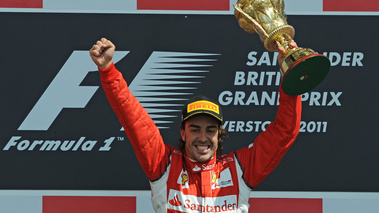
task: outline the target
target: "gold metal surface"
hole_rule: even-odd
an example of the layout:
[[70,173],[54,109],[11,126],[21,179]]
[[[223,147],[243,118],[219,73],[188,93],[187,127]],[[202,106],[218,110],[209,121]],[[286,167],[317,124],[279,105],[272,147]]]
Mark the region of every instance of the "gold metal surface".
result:
[[267,50],[272,52],[277,51],[281,46],[285,51],[283,61],[280,65],[280,71],[283,77],[282,87],[285,93],[289,95],[298,95],[309,91],[317,86],[325,78],[329,71],[330,67],[330,61],[326,56],[315,53],[312,49],[306,48],[290,48],[290,44],[295,34],[295,29],[287,23],[287,17],[284,11],[284,0],[238,0],[236,4],[234,13],[241,28],[250,33],[257,33]]
[[239,0],[235,6],[234,4],[235,11],[235,15],[239,23],[241,28],[250,33],[258,33],[262,42],[264,43],[266,49],[270,51],[277,51],[277,44],[288,50],[288,45],[294,36],[295,30],[292,26],[287,24],[287,17],[284,11],[284,4],[283,0]]
[[264,44],[265,48],[270,51],[278,51],[278,46],[283,47],[286,51],[283,62],[281,66],[284,75],[290,66],[297,60],[304,56],[316,53],[312,50],[307,48],[290,48],[288,44],[292,41],[295,34],[295,29],[287,23],[287,17],[284,11],[284,0],[239,0],[235,6],[234,4],[235,11],[234,13],[241,28],[250,33],[257,33]]
[[293,63],[300,59],[304,57],[315,53],[312,49],[306,48],[295,48],[297,49],[292,49],[289,51],[287,53],[284,58],[284,60],[282,64],[282,69],[283,67],[284,71],[287,71]]

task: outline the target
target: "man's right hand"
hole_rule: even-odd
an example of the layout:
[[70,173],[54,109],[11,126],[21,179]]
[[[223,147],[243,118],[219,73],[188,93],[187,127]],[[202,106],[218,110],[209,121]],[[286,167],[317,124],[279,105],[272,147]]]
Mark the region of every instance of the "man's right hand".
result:
[[97,41],[95,45],[90,49],[90,55],[95,64],[97,65],[99,69],[104,69],[108,67],[112,64],[112,60],[115,49],[115,45],[109,40],[105,39],[107,38],[102,38],[101,40]]
[[[287,50],[285,48],[281,47],[278,46],[278,50],[279,54],[277,58],[280,66],[281,68],[284,58],[284,57],[287,52]],[[291,40],[289,44],[289,48],[298,48],[297,43],[293,40]]]

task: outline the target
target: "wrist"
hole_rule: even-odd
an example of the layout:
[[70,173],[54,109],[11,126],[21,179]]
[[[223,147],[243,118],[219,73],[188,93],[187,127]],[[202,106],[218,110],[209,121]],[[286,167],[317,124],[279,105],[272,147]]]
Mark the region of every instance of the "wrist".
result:
[[109,71],[113,68],[111,67],[114,67],[114,64],[111,60],[111,62],[105,65],[101,66],[98,67],[98,71],[101,71],[99,72],[104,73]]
[[104,70],[110,67],[113,63],[113,61],[109,61],[108,63],[101,65],[98,66],[99,71],[100,70]]

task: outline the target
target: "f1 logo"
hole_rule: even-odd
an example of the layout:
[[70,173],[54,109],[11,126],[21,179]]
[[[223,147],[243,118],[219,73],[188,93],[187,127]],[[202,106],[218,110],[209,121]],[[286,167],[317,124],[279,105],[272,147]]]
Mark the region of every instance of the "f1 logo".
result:
[[[58,73],[54,79],[28,115],[18,129],[19,130],[35,130],[46,131],[51,125],[63,108],[84,108],[95,93],[99,87],[97,86],[79,86],[89,72],[97,71],[97,67],[90,58],[88,51],[74,51]],[[116,63],[126,56],[130,51],[115,51],[113,59],[115,64]]]
[[[202,82],[194,79],[201,79],[205,78],[205,73],[210,72],[206,69],[211,67],[210,63],[214,63],[216,60],[212,58],[220,54],[202,53],[168,52],[154,51],[129,86],[130,90],[140,101],[142,105],[147,111],[155,122],[159,124],[158,128],[168,128],[163,124],[168,124],[174,122],[165,120],[167,118],[175,118],[172,114],[181,111],[181,105],[175,102],[187,100],[182,98],[168,98],[176,95],[187,96],[191,94],[189,91],[198,89],[194,85]],[[17,130],[34,130],[46,131],[51,125],[57,117],[63,108],[84,108],[100,86],[79,86],[89,72],[97,71],[97,67],[92,61],[89,55],[88,51],[74,51],[23,122]],[[127,55],[130,51],[115,51],[113,58],[115,64]],[[203,68],[206,70],[192,70],[193,67],[199,68]],[[167,107],[178,108],[169,110],[162,108]]]

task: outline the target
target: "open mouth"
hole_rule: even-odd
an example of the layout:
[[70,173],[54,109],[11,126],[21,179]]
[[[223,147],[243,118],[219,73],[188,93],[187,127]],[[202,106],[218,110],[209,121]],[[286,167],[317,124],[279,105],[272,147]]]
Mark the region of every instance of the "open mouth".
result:
[[196,150],[203,151],[210,149],[211,146],[209,145],[196,145],[194,146],[198,149]]

